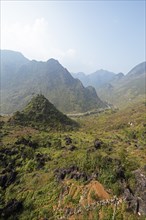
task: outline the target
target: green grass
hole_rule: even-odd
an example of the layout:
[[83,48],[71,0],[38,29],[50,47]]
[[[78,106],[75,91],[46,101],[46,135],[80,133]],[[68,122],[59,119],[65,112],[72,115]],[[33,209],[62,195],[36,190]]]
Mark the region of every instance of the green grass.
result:
[[[55,176],[55,169],[60,168],[67,168],[73,165],[78,165],[80,172],[86,172],[89,176],[93,173],[99,173],[98,181],[104,185],[105,189],[111,190],[111,195],[121,196],[122,191],[119,178],[117,176],[117,171],[121,166],[125,173],[126,180],[134,190],[135,182],[132,171],[142,167],[145,165],[146,156],[145,139],[145,104],[140,102],[136,105],[120,111],[106,111],[100,114],[82,117],[77,119],[77,121],[80,125],[79,131],[53,132],[42,131],[35,129],[18,126],[13,126],[8,123],[6,119],[2,117],[1,130],[2,130],[0,150],[7,148],[8,149],[14,149],[18,151],[18,153],[13,155],[5,155],[5,161],[8,163],[15,159],[15,164],[14,168],[18,173],[15,181],[5,189],[0,189],[1,198],[0,203],[0,207],[3,208],[8,201],[13,198],[23,202],[23,211],[20,213],[15,213],[14,218],[10,217],[9,219],[17,218],[21,220],[28,219],[42,219],[40,218],[56,219],[56,214],[55,210],[57,206],[60,195],[65,186],[63,182],[58,182]],[[116,219],[121,219],[125,220],[136,219],[135,215],[126,211],[126,208],[123,204],[123,207],[118,209]],[[16,144],[17,140],[23,137],[39,145],[34,149],[27,144]],[[43,166],[39,168],[39,164],[36,158],[37,153],[43,155],[47,155],[50,159],[45,161]],[[73,207],[77,205],[79,200],[79,194],[75,199],[70,196],[66,197],[66,206],[69,202]],[[65,142],[65,137],[68,136],[72,138],[72,145],[76,146],[75,151],[70,151]],[[105,213],[103,219],[110,219],[113,212],[113,207],[109,207],[101,211]],[[94,150],[94,141],[98,138],[103,143],[100,149]],[[99,210],[94,210],[92,214],[96,220],[98,217]],[[80,180],[73,183],[76,185],[80,184],[86,185],[86,181]],[[2,171],[6,167],[0,162],[0,170]],[[134,124],[132,126],[128,125],[130,121]],[[83,217],[89,218],[88,213]]]

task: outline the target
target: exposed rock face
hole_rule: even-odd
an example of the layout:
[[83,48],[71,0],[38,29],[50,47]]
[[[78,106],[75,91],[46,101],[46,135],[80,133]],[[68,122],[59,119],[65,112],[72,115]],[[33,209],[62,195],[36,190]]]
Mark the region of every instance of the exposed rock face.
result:
[[37,153],[35,157],[35,159],[37,162],[37,167],[38,169],[42,168],[45,164],[45,162],[46,162],[52,159],[46,154]]
[[32,148],[35,149],[38,147],[38,143],[34,141],[32,141],[23,137],[21,138],[14,143],[18,145],[23,144]]
[[133,191],[129,188],[126,188],[124,192],[124,194],[125,198],[128,203],[128,208],[132,209],[135,213],[139,213],[141,215],[146,215],[146,177],[145,173],[141,170],[137,170],[134,172],[136,183],[135,191]]
[[14,182],[16,178],[17,172],[13,172],[13,170],[11,173],[5,174],[1,176],[0,177],[0,186],[4,189],[10,185]]
[[89,179],[88,175],[84,172],[80,172],[77,166],[71,165],[73,166],[71,166],[68,168],[56,169],[55,172],[56,177],[58,181],[64,180],[67,175],[69,179],[73,179],[77,180],[84,179],[82,180],[87,181]]
[[119,165],[116,171],[116,175],[117,179],[120,179],[121,181],[126,179],[125,175],[125,171],[123,167]]
[[[12,199],[14,200],[9,201],[3,209],[0,209],[0,213],[1,217],[5,218],[3,219],[8,219],[11,215],[15,215],[16,213],[21,211],[23,207],[22,202],[15,200],[17,199]],[[13,220],[15,218],[14,216]]]

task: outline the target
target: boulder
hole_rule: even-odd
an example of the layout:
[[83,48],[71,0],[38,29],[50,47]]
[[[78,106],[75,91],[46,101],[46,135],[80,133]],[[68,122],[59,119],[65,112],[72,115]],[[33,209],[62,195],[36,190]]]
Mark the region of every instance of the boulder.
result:
[[101,140],[97,139],[94,141],[94,148],[96,149],[100,149],[103,143]]
[[0,186],[4,189],[8,187],[10,185],[15,181],[17,174],[17,172],[13,171],[10,173],[8,173],[0,176]]
[[52,159],[48,156],[49,155],[38,153],[35,155],[35,159],[37,162],[37,168],[41,168],[46,164],[44,163],[48,161]]
[[15,199],[11,200],[10,200],[3,209],[0,210],[0,213],[3,218],[6,219],[11,216],[12,216],[13,220],[14,219],[14,215],[22,210],[23,207],[22,202],[18,201]]
[[73,151],[77,149],[77,147],[76,146],[72,145],[67,148],[71,151]]
[[65,179],[66,175],[69,179],[73,179],[77,180],[84,179],[82,180],[87,181],[89,178],[85,172],[80,172],[77,166],[73,165],[68,168],[64,168],[58,169],[55,170],[55,174],[57,178],[58,181],[60,181],[64,179]]
[[30,147],[34,149],[36,149],[38,147],[38,143],[35,141],[30,140],[30,137],[27,139],[23,137],[19,138],[15,143],[16,145],[20,145],[21,144],[25,146],[25,145]]
[[125,180],[126,179],[125,174],[124,168],[120,166],[119,166],[116,171],[116,178],[121,180]]
[[72,139],[69,137],[65,137],[65,141],[66,145],[68,145],[72,143]]

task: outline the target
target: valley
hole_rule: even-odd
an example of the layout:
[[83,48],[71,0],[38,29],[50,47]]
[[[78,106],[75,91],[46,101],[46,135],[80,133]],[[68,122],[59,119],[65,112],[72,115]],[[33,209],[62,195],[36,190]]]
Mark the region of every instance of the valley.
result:
[[87,75],[83,73],[79,73],[73,74],[72,73],[73,77],[78,78],[82,82],[84,86],[93,86],[96,90],[99,97],[107,103],[112,104],[118,108],[123,108],[136,102],[137,102],[137,99],[144,99],[146,91],[145,90],[145,82],[146,62],[142,62],[134,67],[127,73],[124,74],[120,72],[121,73],[114,73],[106,70],[102,70],[102,69],[95,72]]
[[38,0],[29,1],[1,0],[0,5],[1,20],[0,47],[0,220],[146,220],[146,55],[146,9],[146,0],[127,0],[123,1],[95,0],[70,1]]
[[46,62],[29,60],[18,52],[2,50],[2,60],[1,64],[2,76],[0,126],[1,130],[0,155],[0,213],[1,219],[16,220],[99,220],[144,220],[146,215],[146,125],[145,120],[146,116],[145,87],[145,62],[138,65],[125,75],[121,73],[117,74],[108,71],[100,70],[88,76],[82,73],[77,74],[81,79],[74,78],[56,59],[50,59]]

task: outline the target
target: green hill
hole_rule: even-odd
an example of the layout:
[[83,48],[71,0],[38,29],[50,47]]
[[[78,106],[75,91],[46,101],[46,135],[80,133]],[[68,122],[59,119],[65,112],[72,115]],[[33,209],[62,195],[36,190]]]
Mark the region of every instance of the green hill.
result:
[[[114,215],[116,220],[144,220],[146,216],[146,211],[145,207],[146,201],[145,193],[146,187],[146,168],[145,163],[146,159],[145,130],[146,126],[145,121],[145,102],[139,102],[128,108],[114,111],[109,109],[104,112],[94,115],[82,116],[77,119],[80,126],[77,131],[68,131],[62,132],[55,131],[51,132],[40,130],[30,127],[31,123],[35,121],[43,124],[48,120],[49,110],[56,111],[41,94],[32,100],[22,113],[27,119],[27,126],[19,125],[19,117],[17,118],[18,126],[8,123],[8,116],[0,117],[1,138],[0,151],[0,219],[4,220],[17,219],[21,220],[28,219],[47,219],[51,220],[64,219],[78,219],[99,220],[111,219]],[[44,109],[43,117],[36,118],[36,112],[39,113]],[[58,123],[59,113],[57,112],[58,117],[54,119],[54,123]]]
[[65,130],[72,129],[76,127],[77,127],[77,123],[72,120],[62,113],[55,108],[53,104],[48,101],[43,95],[37,95],[37,96],[32,98],[32,99],[24,109],[22,112],[17,111],[9,121],[15,124],[15,123],[20,125],[36,127],[37,128],[46,128],[50,130]]

